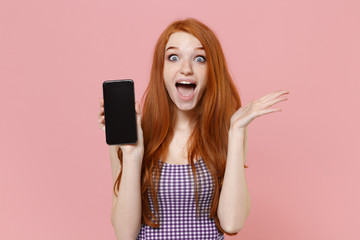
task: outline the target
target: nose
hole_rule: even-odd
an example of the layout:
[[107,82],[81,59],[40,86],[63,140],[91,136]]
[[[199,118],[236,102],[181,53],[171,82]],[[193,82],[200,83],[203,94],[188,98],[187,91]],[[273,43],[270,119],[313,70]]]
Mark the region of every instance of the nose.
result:
[[192,68],[191,61],[189,60],[184,60],[181,66],[181,73],[185,75],[189,75],[193,74],[193,70]]

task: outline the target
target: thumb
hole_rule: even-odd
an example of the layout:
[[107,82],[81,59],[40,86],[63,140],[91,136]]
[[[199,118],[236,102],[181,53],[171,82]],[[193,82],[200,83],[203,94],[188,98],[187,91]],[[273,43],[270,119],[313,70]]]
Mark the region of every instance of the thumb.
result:
[[137,125],[138,142],[141,142],[142,145],[143,140],[141,124],[142,112],[140,105],[137,101],[135,104],[136,115]]
[[141,124],[142,112],[140,105],[137,101],[135,104],[136,115],[137,125],[138,129],[141,128]]
[[137,121],[139,117],[141,121],[142,110],[141,112],[141,108],[140,105],[137,101],[135,104],[135,107],[137,119]]

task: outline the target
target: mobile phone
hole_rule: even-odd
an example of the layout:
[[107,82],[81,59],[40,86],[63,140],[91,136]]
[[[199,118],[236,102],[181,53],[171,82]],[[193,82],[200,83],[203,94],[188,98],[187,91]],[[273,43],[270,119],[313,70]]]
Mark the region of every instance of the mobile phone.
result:
[[136,120],[135,101],[134,84],[133,80],[129,79],[124,79],[120,80],[108,80],[103,82],[104,113],[105,119],[105,126],[106,144],[111,145],[131,144],[137,142],[137,131]]

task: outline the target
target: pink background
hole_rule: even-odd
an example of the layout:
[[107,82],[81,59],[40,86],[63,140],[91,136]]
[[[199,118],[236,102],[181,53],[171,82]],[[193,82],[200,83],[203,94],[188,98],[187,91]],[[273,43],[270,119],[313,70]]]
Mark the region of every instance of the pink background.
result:
[[173,20],[194,17],[202,21],[214,30],[221,42],[232,74],[238,85],[243,103],[280,89],[290,90],[289,100],[276,104],[282,111],[257,118],[249,125],[248,166],[246,172],[252,200],[252,208],[244,228],[237,236],[225,238],[253,240],[274,239],[279,240],[360,239],[358,227],[360,212],[359,175],[360,165],[359,116],[360,90],[360,2],[355,0],[313,0],[291,1],[287,0],[227,1],[129,1],[105,1],[101,0],[63,1],[36,0],[28,1],[1,0],[0,7],[1,36],[0,41],[0,101],[1,105],[0,144],[0,239],[74,240],[81,239],[115,239],[110,220],[112,185],[110,161],[104,134],[98,127],[97,118],[102,90],[101,85],[104,80],[130,78],[135,80],[136,97],[139,101],[148,82],[153,50],[159,34]]

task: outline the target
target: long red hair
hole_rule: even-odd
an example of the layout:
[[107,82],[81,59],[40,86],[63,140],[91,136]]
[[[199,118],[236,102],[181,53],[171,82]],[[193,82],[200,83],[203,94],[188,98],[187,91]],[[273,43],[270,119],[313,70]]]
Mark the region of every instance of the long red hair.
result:
[[[197,213],[199,214],[198,185],[196,170],[193,159],[202,158],[211,174],[214,188],[210,212],[210,218],[214,218],[217,228],[223,233],[233,236],[237,233],[228,233],[222,229],[217,214],[217,209],[224,176],[227,157],[228,133],[230,125],[230,119],[233,114],[241,105],[239,94],[229,73],[223,51],[215,34],[204,24],[193,18],[188,18],[184,20],[175,21],[166,28],[160,36],[155,47],[149,84],[142,99],[143,105],[142,127],[144,140],[144,154],[141,172],[142,214],[141,222],[155,228],[160,227],[158,202],[157,195],[162,164],[158,160],[166,158],[168,147],[173,136],[173,130],[175,122],[175,107],[167,92],[164,84],[163,73],[165,54],[165,46],[171,34],[178,31],[183,31],[191,34],[199,40],[204,48],[206,55],[208,76],[206,88],[196,107],[197,113],[195,126],[188,142],[188,160],[192,170],[195,182],[195,197]],[[114,193],[119,190],[122,172],[122,155],[120,148],[118,154],[121,165],[120,173],[114,185]],[[154,208],[155,214],[150,210],[148,194],[150,194]]]

